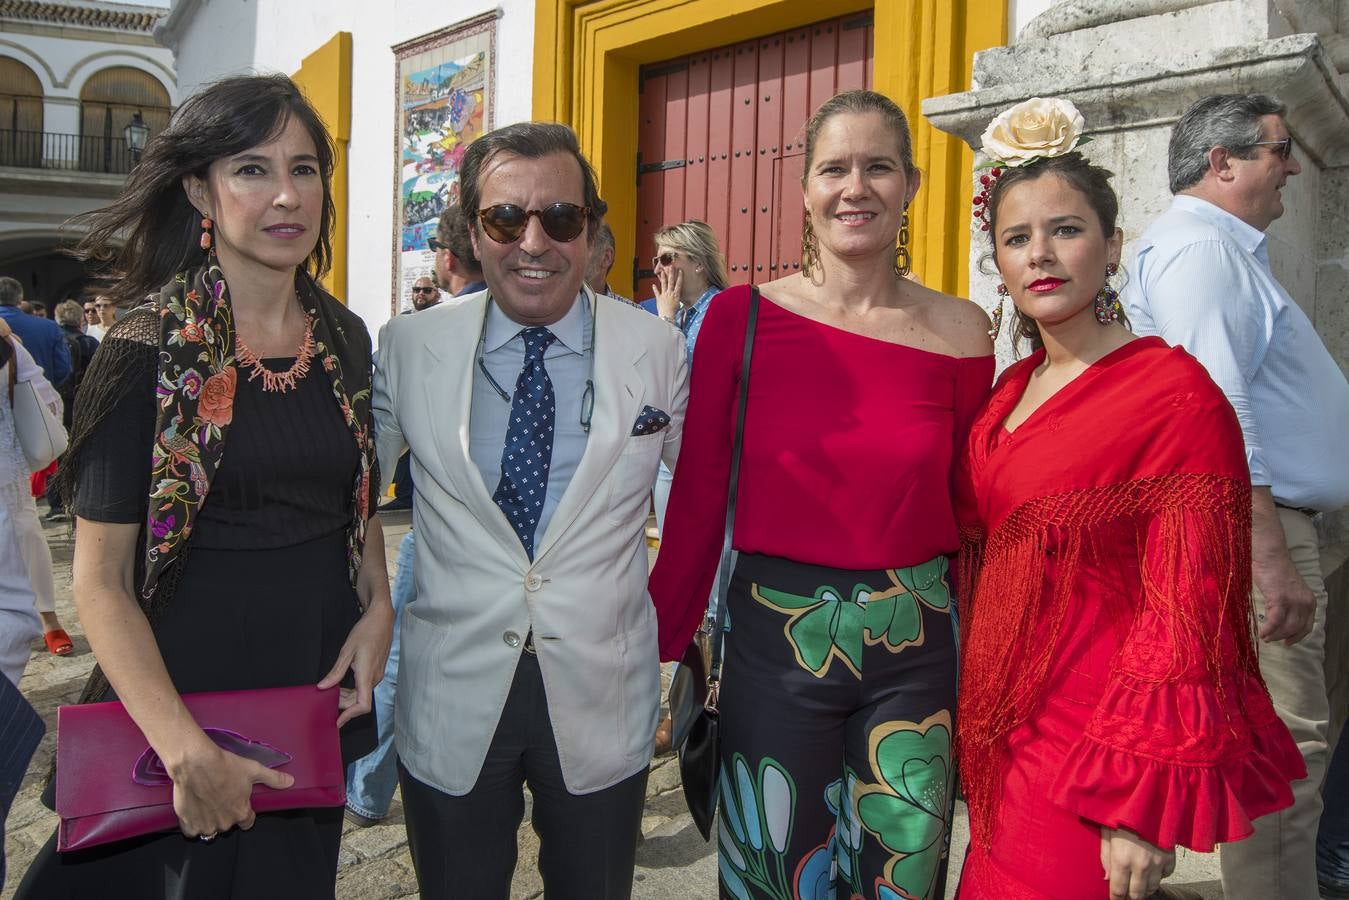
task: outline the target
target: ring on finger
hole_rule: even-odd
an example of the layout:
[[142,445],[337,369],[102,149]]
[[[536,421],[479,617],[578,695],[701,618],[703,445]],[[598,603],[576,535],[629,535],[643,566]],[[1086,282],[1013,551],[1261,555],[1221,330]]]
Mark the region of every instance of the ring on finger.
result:
[[198,835],[197,840],[203,843],[209,843],[214,841],[218,836],[218,832],[213,832],[211,833]]

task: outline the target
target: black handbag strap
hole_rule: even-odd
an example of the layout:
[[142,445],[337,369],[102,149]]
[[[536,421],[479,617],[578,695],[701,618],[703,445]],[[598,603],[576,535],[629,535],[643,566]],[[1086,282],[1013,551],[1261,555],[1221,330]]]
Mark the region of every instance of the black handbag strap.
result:
[[728,496],[721,561],[718,572],[718,585],[716,606],[712,618],[712,633],[710,637],[710,666],[708,672],[708,691],[705,707],[714,713],[718,708],[724,632],[731,576],[731,561],[734,524],[738,487],[738,478],[743,440],[751,362],[760,298],[758,287],[752,286],[744,341],[735,430],[729,476]]

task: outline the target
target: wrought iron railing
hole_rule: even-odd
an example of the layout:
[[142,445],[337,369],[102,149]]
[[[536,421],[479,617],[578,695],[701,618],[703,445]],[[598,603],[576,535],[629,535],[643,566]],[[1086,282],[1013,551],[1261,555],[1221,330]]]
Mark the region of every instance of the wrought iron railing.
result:
[[0,129],[0,166],[40,169],[119,174],[127,174],[137,161],[138,154],[129,148],[124,138],[4,129]]

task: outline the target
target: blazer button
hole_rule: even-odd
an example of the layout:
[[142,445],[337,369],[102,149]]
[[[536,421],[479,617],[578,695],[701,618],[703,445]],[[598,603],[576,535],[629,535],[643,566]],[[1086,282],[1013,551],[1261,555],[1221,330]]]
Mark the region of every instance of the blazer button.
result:
[[542,577],[535,573],[530,573],[527,577],[525,583],[526,589],[531,592],[537,591],[542,587],[543,581]]
[[503,639],[504,643],[513,648],[520,646],[521,640],[520,636],[515,631],[508,631],[503,634]]

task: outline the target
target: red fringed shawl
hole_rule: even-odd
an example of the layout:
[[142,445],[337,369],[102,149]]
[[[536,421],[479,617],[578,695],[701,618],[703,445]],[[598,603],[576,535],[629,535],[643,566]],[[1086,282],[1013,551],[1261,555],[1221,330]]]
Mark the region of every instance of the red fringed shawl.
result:
[[1288,780],[1306,774],[1295,744],[1275,714],[1259,674],[1250,603],[1251,499],[1241,433],[1229,404],[1194,358],[1156,338],[1143,338],[1106,355],[1034,412],[1012,435],[1001,425],[1020,398],[1043,350],[1007,370],[973,429],[958,473],[957,508],[962,534],[959,580],[964,628],[958,726],[958,753],[975,839],[988,849],[996,826],[1010,734],[1039,715],[1064,674],[1062,656],[1074,629],[1109,629],[1111,656],[1088,663],[1100,668],[1099,696],[1081,699],[1082,736],[1064,756],[1048,800],[1107,827],[1128,827],[1159,847],[1181,844],[1203,852],[1251,833],[1250,819],[1291,804]]

